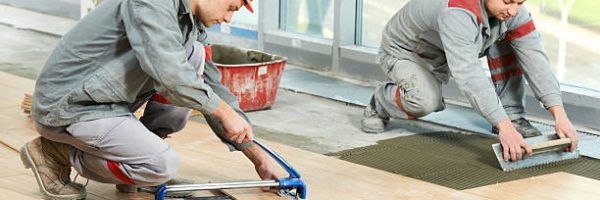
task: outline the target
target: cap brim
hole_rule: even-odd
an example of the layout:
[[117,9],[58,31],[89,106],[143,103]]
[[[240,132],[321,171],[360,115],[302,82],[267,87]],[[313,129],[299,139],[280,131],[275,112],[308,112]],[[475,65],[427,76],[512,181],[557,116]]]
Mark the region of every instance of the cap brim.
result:
[[251,1],[246,1],[246,4],[244,5],[246,8],[250,13],[254,13],[253,6],[252,8]]

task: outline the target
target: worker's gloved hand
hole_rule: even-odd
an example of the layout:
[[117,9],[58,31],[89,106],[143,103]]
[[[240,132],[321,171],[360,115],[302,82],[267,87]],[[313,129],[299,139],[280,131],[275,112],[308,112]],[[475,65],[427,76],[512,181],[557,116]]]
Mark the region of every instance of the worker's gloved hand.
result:
[[556,133],[559,138],[563,138],[567,137],[571,139],[571,146],[565,150],[572,152],[577,148],[578,140],[578,135],[574,127],[567,116],[565,111],[564,110],[561,106],[554,106],[549,109],[549,110],[552,114],[555,120],[555,127]]
[[530,146],[525,142],[522,136],[514,127],[508,118],[503,120],[495,126],[499,129],[499,136],[500,142],[503,148],[503,156],[505,161],[516,161],[521,159],[524,152],[522,152],[522,148],[524,148],[527,154],[530,156],[532,155],[532,150]]
[[253,132],[251,127],[249,123],[245,120],[227,104],[221,101],[217,107],[216,111],[212,114],[219,118],[224,128],[226,137],[231,141],[236,143],[249,142],[253,141]]

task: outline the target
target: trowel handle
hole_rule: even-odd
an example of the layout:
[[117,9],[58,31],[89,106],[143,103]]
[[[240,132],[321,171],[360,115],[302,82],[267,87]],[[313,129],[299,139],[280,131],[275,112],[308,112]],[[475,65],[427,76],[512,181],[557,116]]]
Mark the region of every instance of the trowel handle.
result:
[[[560,138],[562,139],[558,139],[540,143],[532,144],[530,146],[532,149],[532,154],[537,154],[554,151],[562,151],[566,148],[568,148],[571,144],[571,139],[569,138]],[[523,152],[525,152],[525,149],[522,149]]]

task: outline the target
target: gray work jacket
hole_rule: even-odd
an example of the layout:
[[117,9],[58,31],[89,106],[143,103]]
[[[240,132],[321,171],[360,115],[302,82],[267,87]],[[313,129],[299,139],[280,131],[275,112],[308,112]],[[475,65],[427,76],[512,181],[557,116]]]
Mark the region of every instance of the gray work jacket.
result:
[[49,58],[37,80],[33,99],[32,114],[35,121],[48,126],[63,126],[78,122],[102,118],[131,115],[128,105],[145,94],[157,91],[176,105],[195,109],[207,113],[213,113],[221,99],[201,79],[192,65],[188,63],[187,58],[192,48],[193,42],[197,40],[202,27],[191,14],[189,0],[163,0],[157,1],[135,0],[106,0],[64,36]]
[[[507,117],[490,78],[486,73],[479,58],[487,56],[491,68],[500,68],[508,64],[516,64],[521,67],[513,73],[521,73],[521,69],[538,100],[547,108],[556,105],[562,105],[559,85],[557,80],[551,72],[548,58],[544,51],[540,34],[536,31],[529,13],[523,5],[517,15],[505,21],[500,21],[488,15],[484,5],[484,0],[412,0],[405,5],[387,24],[383,32],[381,48],[387,53],[399,59],[407,59],[415,62],[429,71],[442,83],[446,83],[451,75],[472,106],[480,112],[490,123],[495,124]],[[502,79],[506,74],[500,74],[491,78]],[[509,51],[503,51],[503,47],[510,47]],[[507,46],[496,46],[504,42]],[[510,54],[500,54],[510,51]]]

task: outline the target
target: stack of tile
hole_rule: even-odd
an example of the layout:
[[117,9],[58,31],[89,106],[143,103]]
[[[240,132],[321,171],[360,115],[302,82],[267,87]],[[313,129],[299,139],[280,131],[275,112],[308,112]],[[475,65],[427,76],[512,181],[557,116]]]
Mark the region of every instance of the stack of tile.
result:
[[30,116],[32,103],[32,95],[27,93],[25,93],[24,96],[24,98],[21,104],[21,107],[24,113],[25,113],[29,116]]

